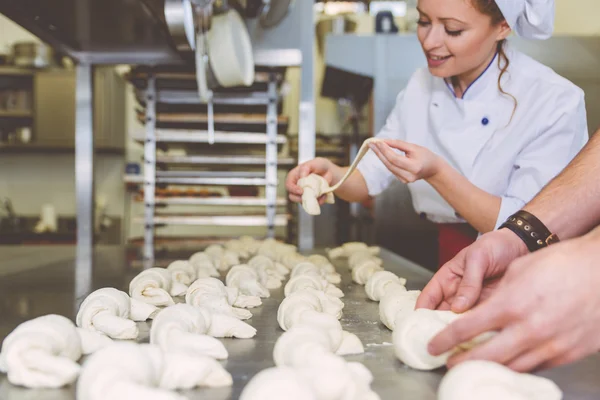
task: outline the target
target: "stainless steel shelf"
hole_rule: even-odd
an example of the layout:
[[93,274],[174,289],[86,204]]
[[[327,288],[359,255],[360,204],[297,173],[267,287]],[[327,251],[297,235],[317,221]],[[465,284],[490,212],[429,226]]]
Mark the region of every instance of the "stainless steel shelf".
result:
[[[156,177],[156,183],[161,184],[195,185],[222,186],[222,185],[241,186],[266,186],[266,179],[262,178],[212,178],[174,177]],[[144,178],[140,175],[125,175],[124,179],[125,183],[144,184]]]
[[[270,100],[266,92],[235,93],[221,93],[215,92],[213,95],[213,103],[216,105],[243,105],[247,106],[258,105],[268,105]],[[183,104],[187,105],[191,104],[196,105],[207,104],[200,99],[197,91],[183,90],[160,90],[157,95],[157,102],[164,104]],[[139,101],[143,100],[145,91],[138,89],[136,95]],[[280,97],[277,98],[281,101]]]
[[[179,156],[159,155],[156,159],[157,163],[174,164],[188,164],[211,165],[257,165],[262,166],[266,164],[265,156],[250,156],[242,155],[238,156],[234,155],[220,156]],[[277,164],[280,166],[290,166],[295,165],[296,161],[293,157],[283,157],[278,159]]]
[[[207,131],[203,130],[189,130],[167,129],[156,129],[156,143],[209,143],[209,136]],[[268,141],[267,135],[263,133],[239,132],[235,132],[215,131],[215,144],[266,144]],[[135,141],[145,142],[145,135],[141,132],[137,132],[132,135]],[[277,135],[277,144],[283,144],[287,143],[287,137],[283,135]]]
[[31,111],[11,110],[0,110],[0,118],[29,118],[33,117],[33,113]]
[[[153,223],[156,225],[176,225],[227,226],[267,226],[269,219],[265,216],[234,215],[226,216],[221,215],[207,216],[175,215],[154,216]],[[284,227],[288,225],[289,215],[276,215],[274,222],[274,226]],[[144,216],[134,218],[136,223],[145,223]]]
[[[205,197],[201,198],[195,197],[155,197],[155,204],[162,205],[203,205],[226,206],[258,206],[263,207],[267,206],[267,201],[265,198],[253,197]],[[276,206],[285,206],[288,201],[284,198],[276,198]]]
[[264,180],[265,176],[264,172],[240,171],[156,171],[156,177],[161,178],[260,178]]

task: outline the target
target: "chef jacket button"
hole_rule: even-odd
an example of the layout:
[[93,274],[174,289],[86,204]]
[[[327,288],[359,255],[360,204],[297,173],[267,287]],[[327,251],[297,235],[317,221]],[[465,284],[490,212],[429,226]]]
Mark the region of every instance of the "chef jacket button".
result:
[[420,218],[424,220],[425,219],[427,218],[427,214],[423,212],[422,211],[419,215]]
[[481,122],[483,126],[484,125],[485,126],[489,124],[489,119],[486,117],[484,117]]
[[455,212],[455,217],[458,218],[462,218],[462,216],[457,212]]

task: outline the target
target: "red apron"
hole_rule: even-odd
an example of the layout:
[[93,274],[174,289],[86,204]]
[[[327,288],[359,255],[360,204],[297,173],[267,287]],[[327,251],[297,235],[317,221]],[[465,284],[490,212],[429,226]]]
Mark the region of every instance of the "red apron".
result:
[[463,249],[474,243],[479,233],[467,223],[455,223],[453,224],[437,224],[438,230],[438,269],[453,258]]

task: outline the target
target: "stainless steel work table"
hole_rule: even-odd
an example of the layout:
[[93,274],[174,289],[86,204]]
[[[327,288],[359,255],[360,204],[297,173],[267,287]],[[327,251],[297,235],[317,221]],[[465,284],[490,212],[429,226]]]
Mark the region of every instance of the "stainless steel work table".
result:
[[[130,267],[125,250],[119,247],[99,247],[94,251],[94,271],[87,271],[76,268],[74,247],[0,247],[0,339],[4,337],[21,322],[44,314],[55,313],[74,318],[78,304],[91,291],[109,285],[126,291],[129,281],[140,271]],[[391,333],[379,321],[378,304],[367,300],[363,287],[352,283],[344,261],[335,263],[344,278],[341,287],[347,296],[343,298],[345,305],[342,323],[346,329],[358,335],[365,346],[365,354],[347,358],[365,363],[374,375],[373,389],[384,399],[397,399],[426,400],[435,399],[437,388],[444,371],[422,372],[411,370],[395,359],[391,346]],[[234,377],[234,386],[226,389],[201,389],[184,393],[191,399],[237,399],[246,383],[260,370],[273,366],[272,350],[277,337],[282,333],[276,321],[276,312],[283,295],[281,290],[275,290],[260,308],[252,310],[254,316],[248,322],[258,330],[257,337],[247,340],[233,339],[223,340],[231,357],[223,364]],[[600,381],[597,376],[600,369],[600,357],[596,355],[577,363],[541,373],[555,381],[565,393],[565,399],[583,400],[600,398]],[[75,398],[73,387],[57,390],[34,391],[15,387],[9,384],[5,376],[0,375],[0,399],[5,400],[63,400]],[[430,272],[388,251],[382,251],[386,269],[406,278],[408,289],[421,289],[431,276]],[[144,323],[140,326],[142,341],[147,340],[149,324]]]

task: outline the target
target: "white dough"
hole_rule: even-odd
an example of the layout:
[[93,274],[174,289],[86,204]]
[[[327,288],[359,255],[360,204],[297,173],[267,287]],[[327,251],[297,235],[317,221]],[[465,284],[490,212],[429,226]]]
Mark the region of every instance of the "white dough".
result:
[[145,344],[125,343],[116,343],[92,355],[84,364],[80,378],[77,383],[77,399],[82,400],[102,400],[106,399],[117,400],[142,399],[147,400],[182,400],[186,398],[171,390],[190,389],[201,386],[210,387],[230,386],[232,382],[231,375],[216,361],[208,357],[203,357],[179,353],[164,352],[157,346]]
[[438,389],[438,400],[477,400],[481,399],[490,400],[559,400],[563,398],[562,390],[551,380],[533,375],[518,373],[502,365],[487,361],[467,361],[451,369],[443,378]]
[[232,288],[236,288],[244,295],[261,297],[262,298],[266,298],[270,297],[270,293],[268,289],[260,283],[258,273],[252,268],[246,265],[238,265],[230,269],[226,277],[226,286]]
[[79,374],[80,368],[77,362],[83,354],[81,340],[75,325],[67,318],[57,315],[47,315],[27,321],[19,325],[4,339],[0,352],[0,372],[6,373],[10,383],[31,388],[58,388],[73,383]]
[[329,273],[322,268],[312,263],[307,261],[296,264],[292,269],[290,277],[293,278],[302,275],[312,275],[322,277],[332,284],[337,284],[341,282],[341,277],[337,272]]
[[285,367],[279,368],[271,368],[261,371],[250,380],[241,393],[240,400],[318,400],[318,399],[310,386],[310,382],[306,381],[294,368]]
[[129,319],[131,306],[129,297],[126,293],[113,288],[103,288],[93,292],[82,302],[76,318],[76,322],[77,326],[89,331],[97,332],[105,334],[111,338],[124,340],[137,338],[139,333],[137,325],[133,320]]
[[[322,196],[329,187],[329,183],[321,176],[316,174],[311,174],[308,176],[298,180],[297,185],[303,189],[302,200],[302,207],[309,215],[320,215],[321,211],[318,199]],[[333,193],[328,193],[326,196],[325,202],[329,204],[335,204],[335,199]]]
[[371,260],[366,260],[355,267],[352,271],[352,278],[354,282],[361,285],[365,285],[371,276],[377,272],[382,271],[384,269],[375,262]]
[[393,273],[388,271],[378,271],[373,274],[366,283],[365,290],[369,299],[379,302],[388,290],[401,290],[400,286],[404,287],[406,283],[406,279],[399,277]]
[[220,280],[213,278],[202,278],[194,282],[189,288],[185,298],[187,304],[197,307],[203,307],[215,312],[235,317],[239,319],[249,319],[253,315],[247,310],[232,306],[232,303],[237,305],[240,300],[242,302],[247,301],[251,304],[256,304],[253,298],[246,296],[240,297],[239,292],[233,288],[226,288]]
[[196,278],[197,273],[196,268],[192,262],[185,260],[179,260],[173,262],[168,265],[167,270],[172,273],[172,277],[174,282],[178,282],[188,287]]
[[381,299],[379,306],[380,321],[390,330],[394,330],[398,319],[402,319],[403,316],[411,312],[415,309],[416,303],[421,291],[418,290],[408,291],[402,286],[398,286],[391,290],[387,291],[385,295]]
[[314,314],[323,313],[328,314],[340,319],[344,305],[342,301],[335,297],[327,295],[323,292],[312,289],[304,289],[293,293],[284,299],[280,305],[278,310],[277,319],[280,326],[283,330],[287,330],[304,319],[309,319]]
[[372,255],[378,255],[380,251],[380,247],[376,246],[371,246],[371,247],[364,243],[358,242],[348,242],[339,247],[332,249],[328,251],[328,257],[331,259],[341,258],[346,257],[350,257],[353,253],[362,252],[368,252]]
[[210,336],[206,335],[209,327],[210,321],[206,321],[201,311],[193,306],[186,304],[179,304],[164,309],[157,316],[153,322],[150,333],[150,343],[158,345],[163,351],[176,351],[219,359],[228,359],[228,353],[223,344],[218,340]]
[[133,298],[155,306],[166,306],[175,304],[171,296],[173,283],[170,272],[162,268],[151,268],[141,272],[130,282],[129,289],[129,295]]
[[284,293],[286,297],[295,292],[303,289],[310,288],[321,291],[329,295],[340,298],[344,296],[343,292],[338,288],[330,284],[322,277],[314,275],[300,275],[290,279],[284,288]]

